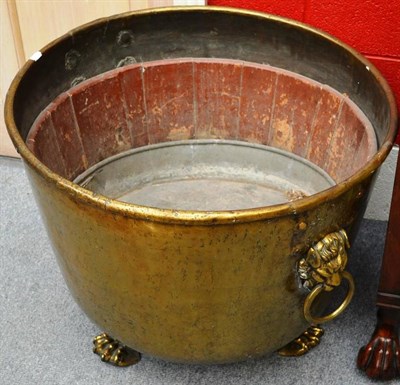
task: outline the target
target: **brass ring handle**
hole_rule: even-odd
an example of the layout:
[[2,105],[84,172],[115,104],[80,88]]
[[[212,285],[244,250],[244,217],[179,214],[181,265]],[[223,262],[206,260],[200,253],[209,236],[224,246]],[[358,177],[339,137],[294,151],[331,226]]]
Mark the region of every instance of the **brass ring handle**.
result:
[[349,286],[348,291],[344,300],[338,308],[331,313],[327,315],[320,317],[316,317],[311,314],[311,308],[314,301],[321,292],[326,290],[323,284],[318,285],[314,287],[307,297],[304,304],[304,315],[307,321],[312,324],[321,324],[332,320],[341,314],[347,307],[351,301],[354,294],[355,288],[354,280],[352,276],[349,272],[345,271],[340,275],[348,281]]
[[[332,320],[344,311],[349,304],[354,294],[355,287],[353,278],[349,272],[345,271],[348,259],[347,250],[350,246],[348,238],[345,229],[328,234],[308,250],[307,255],[298,262],[298,271],[302,286],[310,291],[306,298],[304,305],[304,315],[306,320],[312,324],[320,324]],[[314,317],[311,313],[311,307],[315,300],[322,291],[330,291],[341,284],[343,278],[348,281],[349,288],[345,298],[341,305],[332,313],[322,317]]]

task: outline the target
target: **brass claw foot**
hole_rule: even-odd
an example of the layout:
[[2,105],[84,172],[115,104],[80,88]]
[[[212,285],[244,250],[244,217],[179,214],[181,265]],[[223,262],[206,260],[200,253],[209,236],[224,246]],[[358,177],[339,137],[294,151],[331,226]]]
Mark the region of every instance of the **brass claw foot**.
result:
[[396,329],[393,325],[388,325],[382,324],[377,326],[372,336],[370,341],[367,345],[360,349],[358,356],[357,363],[358,368],[365,371],[369,378],[384,380],[390,380],[400,375],[400,344]]
[[324,331],[321,327],[317,326],[311,326],[300,336],[279,350],[278,351],[278,355],[286,357],[296,357],[301,356],[305,354],[320,343],[320,340],[324,333]]
[[141,357],[140,353],[123,345],[117,340],[115,340],[107,335],[106,333],[102,333],[94,338],[93,341],[94,346],[93,348],[93,352],[101,357],[102,362],[103,361],[119,367],[124,367],[136,364],[140,361]]

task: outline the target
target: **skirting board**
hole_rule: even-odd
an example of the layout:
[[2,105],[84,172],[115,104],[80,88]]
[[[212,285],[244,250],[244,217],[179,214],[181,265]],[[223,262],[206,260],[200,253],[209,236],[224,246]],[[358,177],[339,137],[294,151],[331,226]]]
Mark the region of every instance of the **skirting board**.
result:
[[374,187],[372,191],[365,215],[364,217],[368,219],[382,220],[386,221],[389,217],[390,206],[397,160],[399,152],[399,146],[394,146],[391,152],[381,167],[379,174]]

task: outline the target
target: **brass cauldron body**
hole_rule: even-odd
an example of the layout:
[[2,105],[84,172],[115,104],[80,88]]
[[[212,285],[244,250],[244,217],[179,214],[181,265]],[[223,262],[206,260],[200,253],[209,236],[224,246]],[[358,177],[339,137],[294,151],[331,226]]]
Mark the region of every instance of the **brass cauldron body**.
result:
[[[171,361],[195,363],[222,363],[260,356],[279,348],[295,338],[309,326],[304,313],[304,302],[308,294],[297,272],[298,265],[313,246],[327,235],[344,229],[352,242],[357,222],[362,216],[375,173],[391,149],[396,131],[396,116],[394,99],[385,81],[373,66],[353,50],[329,36],[299,23],[260,13],[207,7],[151,10],[121,15],[97,21],[75,30],[45,47],[37,61],[29,60],[14,79],[7,96],[5,113],[9,133],[22,158],[62,271],[71,293],[87,315],[106,332],[133,349]],[[30,128],[41,111],[80,77],[88,79],[119,66],[127,57],[142,62],[166,59],[199,57],[244,60],[279,67],[328,85],[351,99],[365,114],[375,130],[379,148],[362,168],[337,183],[334,187],[314,195],[281,205],[236,211],[184,211],[153,208],[120,202],[84,189],[52,169],[51,155],[41,157],[32,153],[25,143]]]

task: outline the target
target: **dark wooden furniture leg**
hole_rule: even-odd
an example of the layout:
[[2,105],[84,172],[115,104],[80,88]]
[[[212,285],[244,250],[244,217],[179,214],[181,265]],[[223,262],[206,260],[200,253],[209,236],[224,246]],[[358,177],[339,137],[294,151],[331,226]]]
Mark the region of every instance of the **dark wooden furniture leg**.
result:
[[360,369],[365,370],[368,376],[375,379],[379,379],[388,380],[400,375],[400,346],[398,333],[400,321],[400,155],[398,160],[391,207],[381,271],[377,300],[378,311],[377,318],[377,325],[369,343],[360,350],[358,357],[357,364]]

